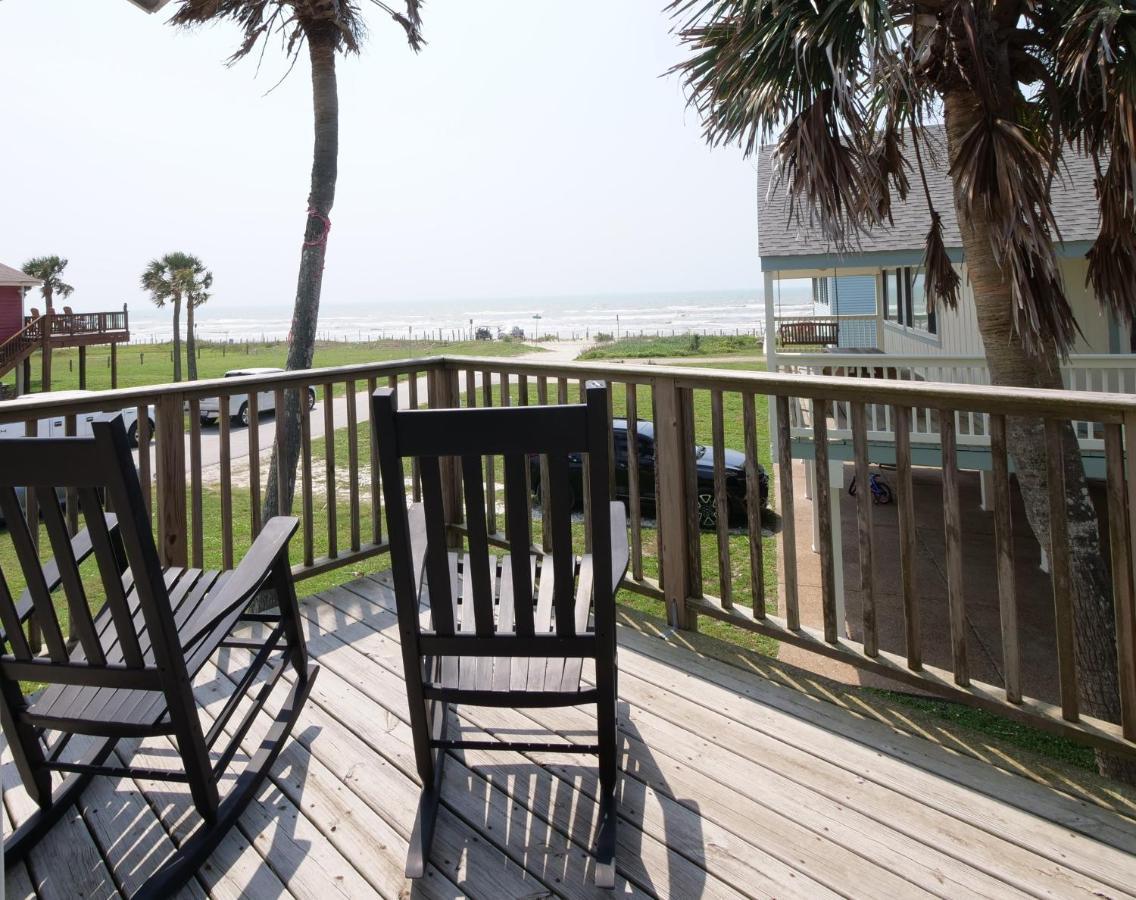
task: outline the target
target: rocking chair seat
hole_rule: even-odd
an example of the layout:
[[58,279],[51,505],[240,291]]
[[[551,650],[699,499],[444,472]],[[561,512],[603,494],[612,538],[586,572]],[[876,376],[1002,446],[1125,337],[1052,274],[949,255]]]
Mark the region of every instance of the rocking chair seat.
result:
[[[43,691],[22,716],[24,720],[38,727],[63,728],[77,733],[123,735],[125,722],[136,726],[131,737],[170,732],[165,697],[161,691],[131,690],[95,686],[52,684]],[[197,658],[184,643],[188,636],[180,627],[194,617],[216,595],[214,588],[224,584],[231,573],[171,567],[164,572],[175,620],[187,662]],[[104,607],[95,618],[95,625],[108,662],[121,663],[123,658],[117,632],[113,627],[109,609]],[[126,598],[132,619],[137,623],[140,647],[146,665],[155,665],[155,659],[142,616],[139,598],[132,581],[126,586]],[[192,679],[208,657],[201,657],[195,666],[186,665]],[[81,648],[72,652],[72,660],[83,659]],[[205,640],[204,645],[215,646],[215,640]],[[228,629],[217,628],[223,638]]]

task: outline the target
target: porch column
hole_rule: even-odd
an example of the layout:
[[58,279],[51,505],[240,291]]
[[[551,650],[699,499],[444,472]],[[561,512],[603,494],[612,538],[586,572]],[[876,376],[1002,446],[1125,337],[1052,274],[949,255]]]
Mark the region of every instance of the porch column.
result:
[[117,342],[112,342],[110,346],[111,389],[117,388]]
[[15,393],[17,397],[22,396],[27,392],[27,368],[25,359],[24,364],[18,365],[15,370]]
[[883,284],[883,277],[882,272],[877,272],[874,278],[875,291],[876,315],[876,349],[883,351],[885,350],[884,311]]
[[79,388],[85,391],[87,384],[86,372],[87,374],[86,355],[87,348],[84,344],[78,347],[78,358],[79,370],[78,374],[79,380]]

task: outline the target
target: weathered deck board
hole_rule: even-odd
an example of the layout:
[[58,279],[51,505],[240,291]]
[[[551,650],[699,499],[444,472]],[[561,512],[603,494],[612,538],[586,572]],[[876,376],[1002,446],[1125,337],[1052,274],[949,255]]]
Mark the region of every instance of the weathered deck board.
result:
[[[1130,896],[1136,881],[1136,822],[705,656],[628,628],[620,628],[621,805],[616,893],[629,896],[987,896]],[[301,721],[262,792],[182,897],[422,897],[603,896],[591,883],[597,775],[591,759],[544,753],[469,751],[449,757],[433,859],[426,878],[411,886],[401,875],[417,794],[392,598],[380,574],[334,589],[302,603],[312,653],[323,668]],[[13,898],[112,897],[129,894],[198,823],[184,786],[136,779],[99,779],[28,861],[7,874],[6,893]],[[456,726],[487,741],[520,731],[585,741],[592,714],[582,707],[551,710],[459,709]],[[246,651],[233,649],[219,670],[208,666],[195,687],[208,721],[249,659]],[[29,814],[30,805],[6,759],[4,821]],[[170,742],[158,740],[141,743],[134,761],[155,768],[177,765]],[[264,732],[258,721],[243,743],[251,751]]]

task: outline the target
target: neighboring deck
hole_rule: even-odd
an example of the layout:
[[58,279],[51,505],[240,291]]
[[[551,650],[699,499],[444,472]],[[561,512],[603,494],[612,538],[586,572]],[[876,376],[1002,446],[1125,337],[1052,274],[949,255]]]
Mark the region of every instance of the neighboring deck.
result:
[[[620,627],[622,781],[617,893],[666,896],[897,897],[923,893],[944,896],[1130,896],[1136,885],[1136,822],[963,755],[767,678],[695,653],[625,625]],[[401,876],[417,795],[392,598],[380,574],[305,600],[312,651],[322,668],[299,726],[259,798],[184,894],[193,897],[395,897],[403,895],[504,897],[605,896],[592,886],[590,840],[594,829],[596,776],[592,758],[471,751],[448,760],[432,868],[413,888]],[[95,780],[79,812],[70,816],[6,879],[8,897],[105,897],[134,889],[197,820],[181,785]],[[461,710],[464,725],[492,735],[548,727],[573,740],[584,740],[593,722],[585,710]],[[28,804],[10,764],[4,767],[5,815],[19,817]],[[231,686],[226,677],[208,669],[199,696],[214,709]],[[170,745],[153,740],[140,755],[151,768],[175,765]],[[241,668],[240,651],[233,651],[229,672]]]

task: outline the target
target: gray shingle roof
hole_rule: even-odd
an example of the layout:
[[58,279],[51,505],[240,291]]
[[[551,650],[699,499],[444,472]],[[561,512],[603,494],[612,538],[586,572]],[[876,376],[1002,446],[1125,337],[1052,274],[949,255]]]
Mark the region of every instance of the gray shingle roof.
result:
[[8,266],[0,263],[0,285],[5,286],[35,286],[41,284],[40,280],[26,274],[20,270]]
[[[761,257],[838,253],[837,248],[823,237],[818,227],[805,221],[799,227],[790,220],[788,196],[783,183],[770,192],[769,184],[775,178],[772,147],[763,147],[758,156],[758,249]],[[1099,229],[1098,212],[1093,183],[1093,167],[1090,158],[1069,154],[1065,158],[1066,177],[1056,179],[1053,189],[1053,208],[1062,236],[1065,242],[1095,240]],[[862,252],[922,250],[931,219],[911,152],[908,147],[905,151],[912,166],[909,175],[911,187],[906,201],[893,203],[894,226],[879,227],[860,237],[858,246],[845,251],[846,255]],[[928,127],[928,136],[934,150],[930,157],[923,153],[928,185],[935,207],[942,214],[947,248],[960,248],[961,244],[951,184],[948,174],[943,126]]]

